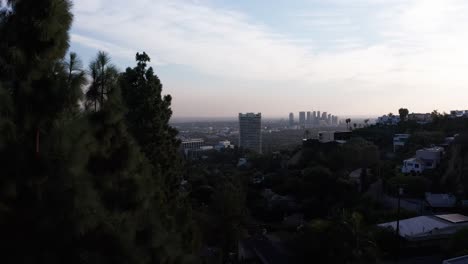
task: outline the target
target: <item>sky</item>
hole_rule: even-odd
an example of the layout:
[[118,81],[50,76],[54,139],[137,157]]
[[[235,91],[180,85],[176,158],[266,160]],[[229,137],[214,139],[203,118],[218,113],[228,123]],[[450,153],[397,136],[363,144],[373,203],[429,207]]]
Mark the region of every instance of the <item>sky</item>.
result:
[[152,59],[151,64],[164,85],[163,94],[172,94],[174,117],[235,117],[240,112],[260,112],[267,117],[287,117],[289,112],[319,110],[343,116],[369,115],[374,116],[398,111],[399,107],[406,107],[411,112],[429,112],[436,109],[442,112],[457,109],[468,109],[468,1],[462,0],[235,0],[222,0],[74,0],[74,20],[71,32],[71,51],[77,52],[86,64],[100,50],[109,52],[115,65],[122,70],[133,65],[136,52],[145,51]]

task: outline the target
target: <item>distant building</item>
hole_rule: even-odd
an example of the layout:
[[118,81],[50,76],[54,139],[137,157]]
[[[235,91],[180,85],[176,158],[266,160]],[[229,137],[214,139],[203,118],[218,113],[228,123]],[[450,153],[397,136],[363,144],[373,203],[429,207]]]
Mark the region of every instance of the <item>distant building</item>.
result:
[[262,144],[261,123],[261,113],[256,114],[254,113],[247,113],[245,114],[239,113],[239,147],[247,149],[260,153],[262,152]]
[[429,113],[413,113],[408,115],[407,119],[411,121],[415,121],[421,124],[424,124],[432,122],[432,115]]
[[332,125],[332,115],[330,114],[328,114],[327,121],[328,125]]
[[450,113],[450,117],[455,118],[464,117],[468,117],[468,110],[451,110]]
[[311,123],[311,112],[309,111],[307,111],[306,120],[306,124],[308,127]]
[[400,117],[397,115],[384,115],[380,117],[379,116],[376,122],[377,124],[386,125],[395,125],[399,123],[400,121]]
[[318,124],[320,119],[321,119],[321,113],[322,112],[318,111],[317,112],[316,121],[317,119],[316,123]]
[[323,112],[321,118],[321,120],[325,120],[326,122],[327,118],[327,112]]
[[200,149],[203,145],[204,144],[204,140],[199,138],[189,139],[182,140],[181,145],[183,151],[185,156],[188,156],[189,151],[196,150]]
[[187,159],[196,159],[200,157],[202,153],[206,151],[212,150],[215,148],[212,146],[208,146],[204,145],[204,140],[202,139],[186,139],[181,142],[181,145],[184,155]]
[[331,123],[329,124],[334,125],[335,125],[335,126],[339,124],[338,120],[338,116],[332,115],[331,118]]
[[294,114],[291,112],[289,115],[289,127],[293,127],[294,125]]
[[395,134],[393,138],[393,146],[394,152],[398,149],[404,146],[408,140],[410,136],[410,134]]
[[306,120],[306,116],[305,112],[301,111],[300,113],[299,111],[299,125],[302,127],[306,126],[305,125]]
[[215,144],[214,148],[219,151],[223,149],[227,149],[234,148],[234,144],[233,146],[230,141],[226,140],[222,140],[224,141],[220,141],[216,146]]

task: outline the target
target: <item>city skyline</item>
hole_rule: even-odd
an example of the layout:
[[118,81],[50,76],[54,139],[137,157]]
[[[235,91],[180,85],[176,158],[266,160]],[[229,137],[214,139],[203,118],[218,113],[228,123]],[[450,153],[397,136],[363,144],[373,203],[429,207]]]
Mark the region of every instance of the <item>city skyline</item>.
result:
[[[71,51],[76,51],[87,65],[97,49],[109,52],[118,68],[123,71],[127,65],[132,65],[136,51],[145,51],[151,56],[154,67],[164,86],[163,94],[172,94],[174,117],[231,117],[240,112],[261,112],[273,117],[283,116],[284,112],[308,109],[311,104],[318,109],[331,109],[338,115],[381,115],[405,107],[414,112],[446,111],[466,108],[468,74],[468,53],[465,48],[468,43],[465,30],[468,25],[468,2],[458,0],[437,1],[433,0],[386,1],[300,0],[283,2],[203,0],[197,1],[145,1],[75,0],[73,9],[75,18],[71,34]],[[265,4],[270,8],[264,13]]]

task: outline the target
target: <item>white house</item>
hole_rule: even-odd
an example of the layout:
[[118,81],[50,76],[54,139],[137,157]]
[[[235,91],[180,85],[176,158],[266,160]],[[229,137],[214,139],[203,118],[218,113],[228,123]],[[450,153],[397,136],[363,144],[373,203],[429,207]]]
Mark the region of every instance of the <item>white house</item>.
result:
[[421,173],[424,171],[425,167],[424,161],[421,160],[413,157],[414,158],[407,159],[403,161],[402,172],[403,173]]
[[420,173],[427,169],[433,169],[437,167],[441,160],[444,150],[442,147],[432,147],[428,148],[420,149],[416,151],[416,156],[412,158],[404,160],[402,168],[402,173]]
[[420,159],[420,160],[424,161],[425,169],[433,169],[437,167],[441,160],[444,150],[442,147],[430,147],[432,148],[427,148],[421,149],[416,151],[416,158]]

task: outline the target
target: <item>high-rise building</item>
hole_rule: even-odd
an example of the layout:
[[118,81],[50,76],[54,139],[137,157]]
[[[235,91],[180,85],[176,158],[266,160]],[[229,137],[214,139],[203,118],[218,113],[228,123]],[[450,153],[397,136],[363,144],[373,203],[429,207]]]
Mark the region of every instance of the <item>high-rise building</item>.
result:
[[322,114],[321,119],[325,121],[326,121],[327,117],[327,112],[322,112]]
[[320,120],[321,118],[321,112],[319,111],[317,111],[317,120]]
[[256,152],[261,153],[262,151],[262,145],[261,124],[261,113],[256,114],[254,113],[247,113],[245,114],[239,113],[239,146],[245,149],[249,149]]
[[338,125],[338,116],[333,115],[332,118],[332,125]]
[[306,124],[308,127],[311,123],[311,112],[309,111],[307,111],[306,118]]
[[289,115],[289,127],[293,127],[294,125],[294,114],[291,112]]
[[332,123],[332,115],[330,114],[328,114],[327,121],[328,125],[331,125]]
[[300,113],[299,111],[299,124],[302,128],[303,127],[305,126],[306,116],[305,112],[301,111]]
[[316,111],[313,111],[312,114],[312,119],[315,120],[317,116],[316,115]]

